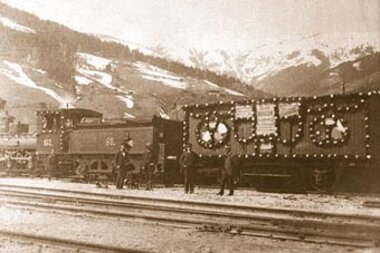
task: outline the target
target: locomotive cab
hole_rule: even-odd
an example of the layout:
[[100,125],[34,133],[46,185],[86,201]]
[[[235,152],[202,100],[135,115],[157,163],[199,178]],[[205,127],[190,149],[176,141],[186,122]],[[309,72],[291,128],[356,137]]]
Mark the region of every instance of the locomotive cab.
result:
[[77,128],[81,124],[87,120],[85,119],[97,119],[100,121],[102,114],[91,110],[85,109],[60,109],[56,110],[46,110],[37,112],[37,129],[38,135],[37,141],[38,151],[42,154],[49,154],[53,148],[59,153],[64,153],[68,151],[69,134],[72,130]]
[[37,150],[40,158],[46,163],[41,166],[47,168],[47,157],[53,148],[58,156],[59,163],[58,174],[73,174],[73,162],[66,158],[69,150],[70,133],[74,130],[83,122],[88,118],[101,120],[102,114],[88,109],[70,108],[66,109],[37,111]]

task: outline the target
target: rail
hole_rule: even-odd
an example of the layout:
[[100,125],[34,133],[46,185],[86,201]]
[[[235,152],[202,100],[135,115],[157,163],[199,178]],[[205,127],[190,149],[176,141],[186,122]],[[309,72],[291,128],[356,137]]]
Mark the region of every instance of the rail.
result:
[[19,241],[37,244],[40,245],[47,245],[55,247],[63,247],[67,249],[72,249],[78,252],[82,252],[82,250],[94,252],[107,253],[151,253],[153,252],[126,248],[112,246],[79,241],[75,240],[65,239],[47,236],[38,235],[25,233],[8,231],[4,230],[0,230],[0,237],[4,237],[10,239],[11,237],[13,241]]

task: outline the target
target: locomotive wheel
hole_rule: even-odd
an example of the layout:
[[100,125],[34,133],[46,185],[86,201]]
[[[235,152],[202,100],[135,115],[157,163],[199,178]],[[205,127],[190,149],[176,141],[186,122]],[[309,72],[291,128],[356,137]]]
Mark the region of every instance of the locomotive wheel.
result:
[[331,192],[331,191],[334,186],[336,182],[336,170],[332,168],[310,168],[309,171],[309,184],[313,190],[317,191],[318,192]]
[[75,170],[75,173],[78,175],[83,175],[87,174],[89,169],[88,166],[87,162],[83,161],[79,161],[78,163],[77,161],[78,165]]
[[98,170],[99,165],[100,167],[100,162],[96,160],[92,160],[90,163],[89,167],[90,171],[93,170],[91,171],[96,170],[94,171]]

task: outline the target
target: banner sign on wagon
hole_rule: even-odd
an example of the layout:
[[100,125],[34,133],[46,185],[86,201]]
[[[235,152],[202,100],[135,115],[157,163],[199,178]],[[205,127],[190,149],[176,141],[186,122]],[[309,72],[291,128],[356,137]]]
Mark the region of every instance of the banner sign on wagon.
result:
[[253,118],[254,113],[251,105],[236,105],[235,108],[235,118],[238,119],[248,119]]
[[257,113],[257,117],[256,134],[259,136],[265,136],[273,134],[275,134],[277,131],[275,116],[275,104],[257,104],[256,107]]
[[299,115],[299,111],[300,103],[279,103],[279,117],[281,118],[285,118],[293,116],[297,116]]
[[260,149],[260,153],[272,153],[273,151],[274,145],[272,143],[268,142],[266,143],[261,143],[259,147]]

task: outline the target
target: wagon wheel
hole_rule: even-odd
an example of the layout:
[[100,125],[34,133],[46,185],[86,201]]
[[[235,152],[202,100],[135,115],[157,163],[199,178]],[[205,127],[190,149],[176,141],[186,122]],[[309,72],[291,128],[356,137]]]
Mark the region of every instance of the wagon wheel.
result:
[[309,183],[313,190],[314,190],[318,192],[331,192],[332,189],[336,183],[337,176],[336,171],[336,170],[332,168],[310,168],[309,171]]
[[[290,167],[287,172],[289,176],[289,178],[285,179],[284,180],[281,186],[282,186],[284,190],[295,191],[293,192],[298,192],[302,191],[302,185],[301,187],[302,177],[302,169],[298,167],[294,166],[296,167]],[[276,188],[281,188],[277,186],[276,186]]]

